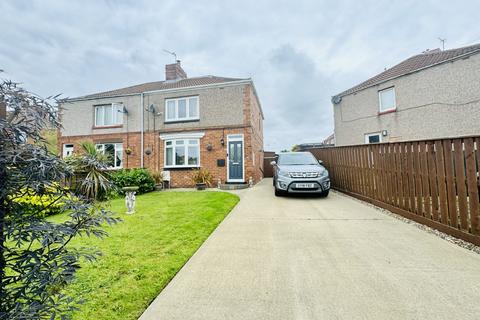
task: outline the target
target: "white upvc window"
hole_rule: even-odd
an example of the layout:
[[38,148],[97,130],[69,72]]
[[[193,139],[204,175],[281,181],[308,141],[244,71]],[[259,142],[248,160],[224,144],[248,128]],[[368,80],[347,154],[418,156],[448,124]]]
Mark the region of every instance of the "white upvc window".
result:
[[165,168],[200,167],[200,143],[199,139],[173,139],[169,140],[165,140]]
[[64,144],[63,147],[63,158],[69,157],[69,156],[73,155],[74,147],[74,145],[72,144]]
[[396,88],[392,87],[380,91],[378,92],[379,96],[379,112],[383,112],[396,110],[396,106],[395,89]]
[[110,126],[119,125],[123,124],[123,103],[110,103],[112,104],[99,105],[95,106],[95,126],[99,127],[104,126]]
[[379,132],[375,133],[373,133],[365,134],[365,143],[367,144],[378,143],[382,142],[382,134]]
[[117,169],[122,168],[123,164],[123,144],[121,143],[104,143],[100,144],[96,144],[96,146],[97,150],[108,156],[108,167],[113,169]]
[[186,121],[199,119],[199,100],[198,96],[191,96],[189,97],[185,97],[170,99],[165,99],[165,122]]

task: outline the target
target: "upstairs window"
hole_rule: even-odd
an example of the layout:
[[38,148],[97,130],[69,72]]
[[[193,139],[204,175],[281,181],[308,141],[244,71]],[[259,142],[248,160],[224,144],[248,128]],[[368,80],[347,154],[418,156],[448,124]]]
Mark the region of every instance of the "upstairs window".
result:
[[379,113],[396,110],[396,106],[395,91],[394,87],[392,87],[387,89],[379,91]]
[[99,127],[104,126],[110,126],[121,125],[123,122],[123,104],[119,103],[113,103],[111,104],[99,105],[95,106],[95,126]]
[[198,167],[200,164],[200,154],[199,139],[178,139],[174,140],[165,140],[165,167]]
[[105,143],[101,144],[96,144],[96,146],[97,150],[104,154],[106,154],[108,158],[107,163],[109,168],[116,169],[122,168],[123,156],[123,147],[122,143]]
[[199,119],[199,100],[197,95],[193,97],[187,97],[171,99],[167,99],[165,103],[165,122],[186,121]]

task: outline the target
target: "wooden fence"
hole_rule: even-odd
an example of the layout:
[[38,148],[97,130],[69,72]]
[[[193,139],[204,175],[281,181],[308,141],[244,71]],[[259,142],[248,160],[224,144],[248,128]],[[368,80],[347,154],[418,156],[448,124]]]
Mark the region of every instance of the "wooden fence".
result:
[[273,167],[270,162],[276,160],[276,156],[278,156],[274,153],[276,152],[264,151],[264,162],[263,166],[264,170],[263,175],[264,173],[264,177],[273,177]]
[[462,138],[350,146],[308,150],[323,161],[330,173],[332,187],[346,193],[461,239],[480,245],[480,209],[479,197],[480,137],[464,137]]

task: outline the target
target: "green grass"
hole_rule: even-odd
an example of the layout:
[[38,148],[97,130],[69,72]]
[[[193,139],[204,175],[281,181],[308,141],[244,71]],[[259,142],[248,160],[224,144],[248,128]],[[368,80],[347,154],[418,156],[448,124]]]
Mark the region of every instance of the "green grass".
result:
[[[77,275],[77,279],[67,288],[68,294],[85,299],[85,303],[80,306],[80,311],[74,315],[74,319],[137,319],[150,303],[168,283],[236,204],[239,200],[237,196],[228,193],[208,192],[155,192],[138,196],[135,214],[127,216],[123,199],[111,200],[111,210],[118,213],[125,221],[107,228],[109,236],[103,240],[92,238],[83,238],[75,240],[74,245],[100,248],[103,254],[95,263],[84,262]],[[54,221],[65,219],[62,215],[49,218]]]
[[47,140],[46,141],[47,149],[56,156],[58,154],[57,137],[57,133],[56,129],[47,129],[42,132],[43,137]]

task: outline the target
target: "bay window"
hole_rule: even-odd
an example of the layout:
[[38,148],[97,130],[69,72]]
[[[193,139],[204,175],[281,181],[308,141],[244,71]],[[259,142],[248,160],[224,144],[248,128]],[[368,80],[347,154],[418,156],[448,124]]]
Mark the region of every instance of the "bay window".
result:
[[165,167],[198,167],[200,164],[200,146],[199,139],[174,139],[170,140],[165,140]]
[[199,119],[199,100],[197,95],[192,97],[186,97],[171,99],[167,99],[165,103],[165,122],[167,122],[197,120]]
[[106,155],[107,155],[108,161],[107,159],[107,164],[109,168],[113,168],[115,169],[122,168],[123,160],[123,147],[122,143],[104,143],[100,144],[96,144],[96,147],[98,151]]

